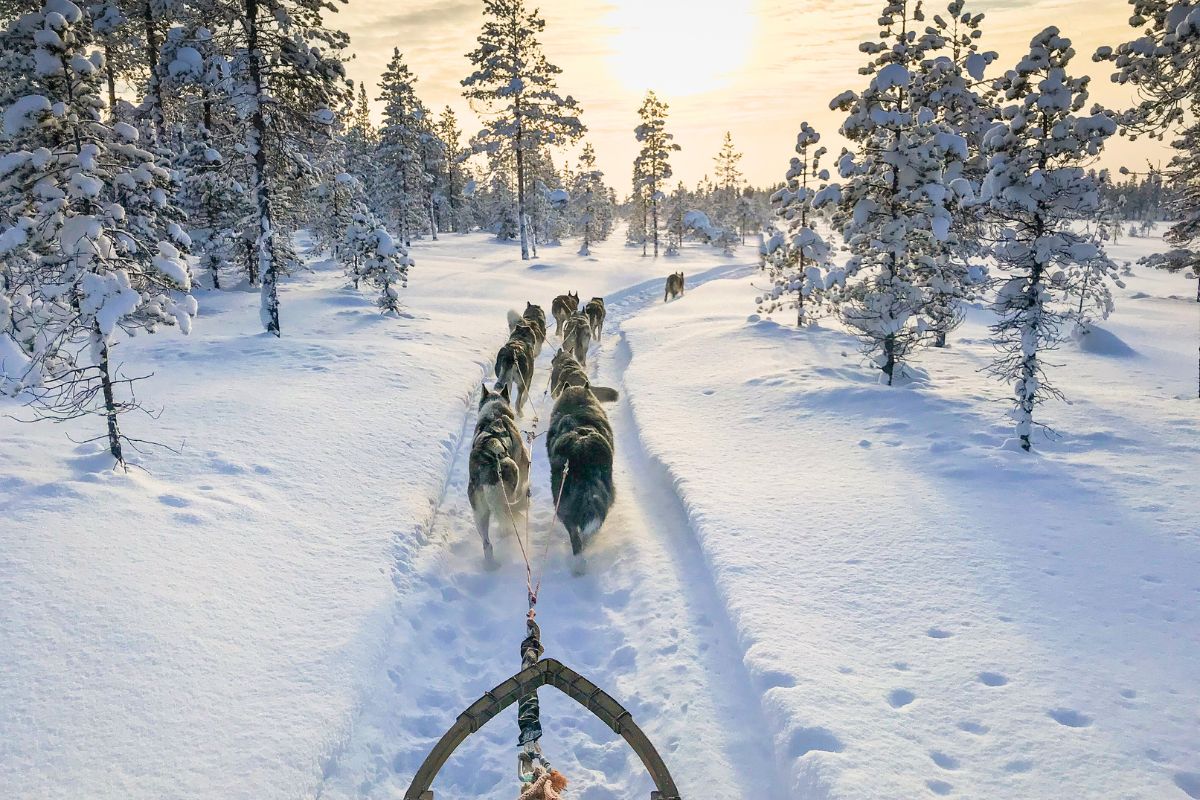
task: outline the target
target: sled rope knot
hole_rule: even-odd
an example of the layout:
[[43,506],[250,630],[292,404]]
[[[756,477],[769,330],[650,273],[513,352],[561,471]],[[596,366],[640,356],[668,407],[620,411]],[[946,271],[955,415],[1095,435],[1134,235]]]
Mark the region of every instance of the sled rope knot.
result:
[[534,768],[534,779],[530,784],[520,795],[518,800],[561,800],[563,791],[568,782],[562,774],[552,769],[548,770],[540,766]]

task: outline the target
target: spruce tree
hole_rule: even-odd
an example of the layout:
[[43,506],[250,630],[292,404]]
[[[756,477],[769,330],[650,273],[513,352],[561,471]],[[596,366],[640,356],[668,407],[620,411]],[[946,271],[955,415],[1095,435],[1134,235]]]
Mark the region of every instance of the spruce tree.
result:
[[991,251],[998,268],[1006,277],[994,305],[1000,318],[991,326],[999,356],[991,366],[992,373],[1013,386],[1016,435],[1023,450],[1031,450],[1035,408],[1046,399],[1062,396],[1048,379],[1044,354],[1059,345],[1071,300],[1069,272],[1084,268],[1099,279],[1108,273],[1110,264],[1097,237],[1076,230],[1077,216],[1097,211],[1100,202],[1097,183],[1083,168],[1087,159],[1097,155],[1118,126],[1112,117],[1096,108],[1086,113],[1088,77],[1073,77],[1066,71],[1075,51],[1054,26],[1033,37],[1028,54],[996,84],[1009,103],[1002,111],[1003,122],[989,130],[982,143],[988,156],[988,172],[981,193],[998,234]]
[[545,58],[538,38],[546,24],[536,9],[529,10],[523,0],[484,0],[484,22],[478,38],[478,47],[467,55],[475,71],[462,81],[465,96],[485,122],[485,128],[473,143],[478,152],[507,154],[502,163],[512,164],[516,201],[516,213],[523,260],[530,258],[526,202],[531,185],[526,174],[526,160],[542,148],[568,145],[578,140],[587,130],[579,119],[580,108],[572,97],[559,95],[556,78],[562,71]]
[[656,258],[659,254],[659,225],[660,205],[663,199],[662,186],[673,174],[669,160],[671,152],[680,151],[680,146],[673,141],[674,136],[666,131],[667,105],[650,90],[639,109],[640,123],[635,130],[635,137],[642,146],[635,160],[634,188],[642,203],[643,214],[648,216],[645,228],[648,238],[653,242],[653,253]]

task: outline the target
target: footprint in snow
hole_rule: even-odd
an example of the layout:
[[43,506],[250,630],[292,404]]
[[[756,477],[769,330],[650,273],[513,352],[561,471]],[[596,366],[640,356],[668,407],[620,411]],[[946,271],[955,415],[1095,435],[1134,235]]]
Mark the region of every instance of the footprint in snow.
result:
[[1033,762],[1029,760],[1014,760],[1007,763],[1002,767],[1004,771],[1011,774],[1021,774],[1030,772],[1033,767]]
[[895,709],[900,709],[912,703],[916,697],[914,693],[906,689],[894,689],[888,696],[888,702],[891,707]]
[[1093,721],[1091,717],[1076,710],[1067,708],[1055,708],[1047,712],[1050,717],[1060,724],[1068,727],[1077,728],[1089,727]]
[[945,781],[937,780],[928,780],[925,785],[936,795],[942,796],[949,795],[953,790],[953,786]]
[[947,770],[957,770],[960,765],[958,759],[941,751],[931,751],[929,754],[932,761],[941,768]]
[[989,728],[988,727],[979,723],[971,721],[960,721],[957,726],[962,731],[975,735],[983,735],[989,732]]
[[928,630],[927,634],[930,638],[939,639],[946,639],[954,636],[951,632],[935,627]]
[[1008,682],[1008,678],[1002,674],[993,672],[981,672],[978,676],[979,681],[985,685],[991,687],[1005,686]]

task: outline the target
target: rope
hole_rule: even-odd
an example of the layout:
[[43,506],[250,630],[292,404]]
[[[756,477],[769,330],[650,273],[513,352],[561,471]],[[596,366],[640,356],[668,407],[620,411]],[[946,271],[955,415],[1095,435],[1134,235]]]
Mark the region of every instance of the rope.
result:
[[535,766],[533,780],[528,787],[523,790],[519,796],[518,800],[561,800],[563,792],[568,782],[565,776],[555,770]]

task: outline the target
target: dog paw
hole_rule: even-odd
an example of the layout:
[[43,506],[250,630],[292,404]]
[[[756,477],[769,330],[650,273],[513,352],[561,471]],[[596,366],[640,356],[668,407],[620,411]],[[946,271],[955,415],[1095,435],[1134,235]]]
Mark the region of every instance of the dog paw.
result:
[[587,559],[581,555],[575,557],[572,564],[572,573],[576,576],[581,576],[587,574]]
[[500,568],[500,563],[495,558],[491,548],[485,550],[484,557],[484,568],[488,571],[495,571]]

